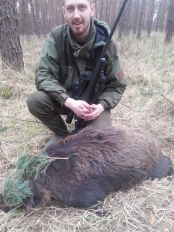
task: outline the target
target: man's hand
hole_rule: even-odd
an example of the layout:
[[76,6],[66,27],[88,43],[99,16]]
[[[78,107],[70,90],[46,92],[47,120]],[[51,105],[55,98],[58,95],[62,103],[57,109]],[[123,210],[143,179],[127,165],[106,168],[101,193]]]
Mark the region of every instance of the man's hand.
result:
[[100,104],[94,105],[96,104],[93,104],[91,105],[86,102],[82,100],[75,100],[71,98],[69,98],[65,101],[64,105],[68,108],[72,110],[76,115],[78,117],[86,121],[94,120],[96,118],[104,111],[104,107]]
[[83,119],[86,121],[90,121],[95,119],[104,111],[104,107],[100,104],[94,104],[90,105],[90,106],[92,110],[93,111],[87,114],[85,114]]
[[65,101],[64,105],[68,108],[72,110],[76,115],[77,116],[80,118],[84,119],[84,115],[91,113],[93,110],[91,109],[91,105],[90,105],[86,102],[82,100],[75,100],[71,98],[69,98]]

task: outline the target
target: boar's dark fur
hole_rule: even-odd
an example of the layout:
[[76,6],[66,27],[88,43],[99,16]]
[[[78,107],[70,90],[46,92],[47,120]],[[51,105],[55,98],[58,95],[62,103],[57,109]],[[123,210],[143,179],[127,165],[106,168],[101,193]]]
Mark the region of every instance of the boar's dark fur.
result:
[[47,205],[51,202],[51,199],[55,200],[65,206],[69,206],[82,208],[86,208],[100,201],[103,201],[107,194],[115,191],[126,190],[140,183],[147,178],[161,178],[174,173],[170,158],[163,155],[159,145],[156,139],[154,139],[150,133],[137,129],[130,129],[126,130],[111,128],[104,130],[95,129],[88,127],[79,132],[79,133],[60,140],[49,146],[46,150],[47,154],[51,157],[58,158],[51,162],[51,164],[45,174],[41,174],[39,179],[36,181],[30,179],[30,185],[33,193],[33,197],[27,199],[24,203],[28,209],[29,208]]

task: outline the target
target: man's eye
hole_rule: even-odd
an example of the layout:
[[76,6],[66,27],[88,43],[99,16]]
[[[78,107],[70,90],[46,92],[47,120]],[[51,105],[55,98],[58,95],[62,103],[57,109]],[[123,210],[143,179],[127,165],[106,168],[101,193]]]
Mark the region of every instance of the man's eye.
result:
[[73,7],[69,6],[67,9],[68,12],[72,12],[73,11]]
[[85,8],[84,4],[83,6],[82,4],[80,7],[80,10],[84,10]]

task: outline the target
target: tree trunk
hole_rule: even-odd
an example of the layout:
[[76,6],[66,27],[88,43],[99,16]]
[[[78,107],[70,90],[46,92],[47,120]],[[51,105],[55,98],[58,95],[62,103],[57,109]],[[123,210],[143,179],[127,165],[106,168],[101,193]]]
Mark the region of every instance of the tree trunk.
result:
[[172,40],[172,38],[174,34],[174,12],[173,14],[174,10],[174,0],[170,0],[170,4],[169,6],[167,19],[166,28],[166,34],[165,41],[166,43],[170,43]]
[[28,1],[24,0],[21,0],[21,4],[22,8],[21,6],[22,14],[21,24],[22,28],[21,29],[21,33],[24,35],[29,35],[30,33],[29,17],[28,8]]
[[39,37],[40,35],[41,30],[40,25],[40,4],[39,0],[35,0],[35,22],[36,20],[35,28],[35,32]]
[[103,20],[104,20],[103,14],[104,15],[103,13],[103,9],[106,9],[101,5],[103,4],[99,4],[100,8],[100,18],[98,19]]
[[147,36],[150,37],[151,29],[152,31],[153,20],[154,10],[155,0],[149,0],[149,10],[147,20]]
[[113,0],[112,7],[111,20],[111,25],[113,26],[114,23],[118,14],[118,9],[119,11],[118,6],[118,1],[114,0]]
[[21,26],[22,20],[22,5],[21,0],[18,0],[18,6],[19,4],[18,9],[18,14],[19,28],[19,34],[22,34],[22,24]]
[[129,0],[127,3],[127,5],[125,9],[125,24],[126,22],[125,29],[125,35],[128,36],[129,34],[130,29],[131,17],[131,12],[132,4],[132,0]]
[[[59,17],[58,17],[59,13],[62,14],[62,7],[61,7],[61,11],[59,11],[59,8],[57,3],[57,1],[55,1],[55,5],[56,7],[55,7],[55,25],[57,26],[57,25],[60,25],[63,22],[59,21]],[[62,5],[61,5],[62,6]]]
[[[106,22],[107,18],[106,20],[107,16],[107,0],[103,1],[102,7],[103,5],[102,10],[102,20]],[[104,10],[103,11],[103,9],[104,9]]]
[[159,29],[161,24],[162,10],[162,1],[163,1],[165,0],[160,0],[158,4],[158,8],[157,13],[156,22],[155,31],[157,32]]
[[133,33],[136,34],[137,30],[138,15],[139,9],[139,0],[135,0],[134,3],[134,12],[133,10],[134,14],[133,27]]
[[36,34],[37,32],[36,27],[37,29],[36,21],[35,12],[34,14],[34,9],[33,0],[30,0],[31,13],[29,14],[31,14],[32,22],[32,33]]
[[163,0],[162,3],[162,11],[161,22],[160,31],[162,32],[164,29],[165,22],[166,8],[167,2],[166,1],[168,0]]
[[[126,18],[126,12],[125,14],[127,6],[126,4],[125,9],[122,14],[120,18],[118,32],[118,40],[121,40],[122,38],[122,36],[125,31],[125,27],[126,21],[125,16]],[[119,10],[121,8],[123,0],[122,2],[121,0]]]
[[56,1],[58,0],[54,1],[56,0],[53,0],[52,5],[52,15],[53,13],[52,22],[52,26],[53,28],[58,25],[58,22],[56,22],[56,9],[57,5]]
[[140,39],[141,35],[142,28],[143,24],[143,16],[145,11],[146,1],[147,0],[143,0],[141,4],[141,9],[139,15],[138,23],[137,34],[137,39]]
[[20,44],[18,22],[17,10],[15,4],[15,0],[1,0],[0,3],[0,42],[1,54],[3,66],[4,69],[6,65],[7,65],[12,67],[13,69],[18,70],[22,69],[24,65],[23,62],[23,56],[22,49]]
[[48,11],[49,21],[48,19],[49,23],[49,30],[53,29],[52,28],[52,0],[49,0],[48,3]]

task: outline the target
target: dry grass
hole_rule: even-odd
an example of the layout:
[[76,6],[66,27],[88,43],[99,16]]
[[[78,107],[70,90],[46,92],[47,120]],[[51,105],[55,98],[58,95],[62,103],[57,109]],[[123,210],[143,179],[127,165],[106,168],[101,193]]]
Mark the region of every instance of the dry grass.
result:
[[[62,208],[55,203],[50,207],[42,209],[34,210],[30,212],[20,209],[13,210],[7,214],[0,211],[0,231],[3,232],[9,231],[13,232],[18,231],[62,231],[94,231],[143,232],[170,232],[174,231],[174,180],[165,178],[159,181],[145,181],[139,186],[125,193],[120,192],[109,195],[104,202],[105,207],[109,210],[109,215],[102,217],[97,216],[93,211],[70,208]],[[160,142],[164,153],[171,157],[174,162],[174,48],[174,43],[169,45],[164,45],[164,35],[160,34],[153,34],[149,40],[145,35],[139,42],[132,36],[123,39],[118,45],[124,69],[127,79],[128,87],[118,107],[112,110],[113,124],[116,127],[140,127],[149,130],[156,135]],[[4,179],[9,175],[13,175],[18,157],[30,150],[35,153],[41,150],[51,135],[50,131],[32,117],[28,111],[25,101],[28,94],[35,90],[34,81],[34,73],[39,57],[40,50],[44,40],[33,37],[29,40],[22,38],[22,44],[24,53],[25,69],[25,73],[18,73],[7,69],[4,73],[0,73],[0,182],[3,183]]]

